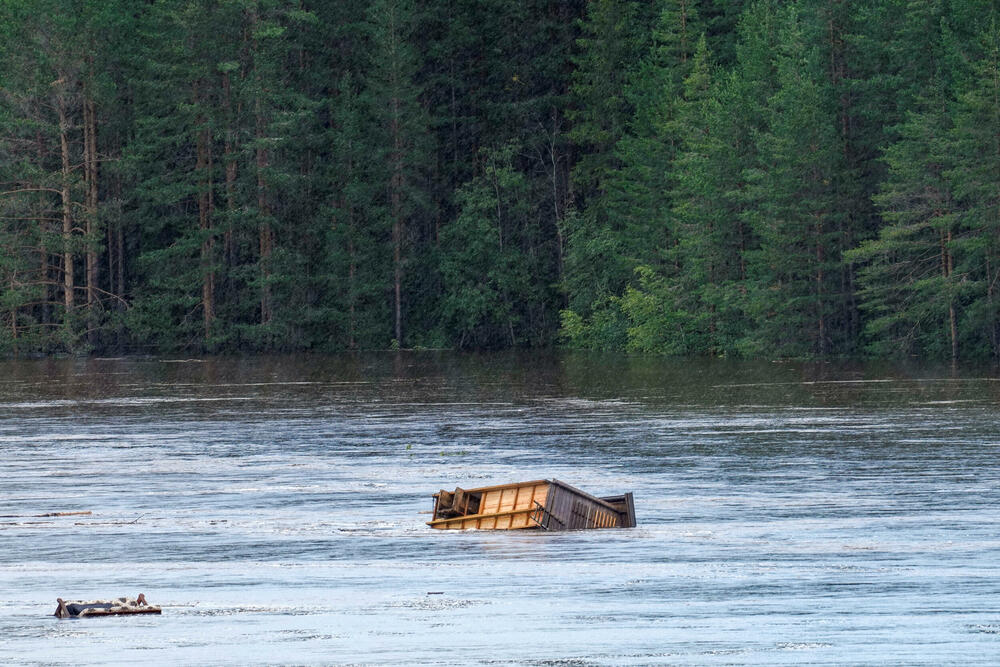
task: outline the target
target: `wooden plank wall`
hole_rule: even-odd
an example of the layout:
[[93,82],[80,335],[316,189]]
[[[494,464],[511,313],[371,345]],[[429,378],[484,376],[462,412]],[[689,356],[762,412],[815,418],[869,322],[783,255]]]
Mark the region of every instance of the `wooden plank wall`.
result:
[[480,514],[488,514],[499,513],[501,516],[481,519],[477,527],[481,529],[512,529],[533,527],[529,520],[530,513],[535,508],[535,501],[543,505],[548,494],[549,484],[543,483],[530,486],[521,486],[490,491],[484,493],[480,506]]
[[621,527],[619,514],[607,508],[601,503],[575,493],[571,490],[559,485],[553,485],[548,504],[548,509],[552,516],[549,530]]
[[434,528],[451,529],[469,529],[496,530],[532,528],[536,525],[529,519],[535,508],[535,503],[544,504],[548,495],[550,486],[546,481],[537,483],[483,491],[478,513],[470,516],[448,519],[446,523],[435,523]]
[[456,490],[456,497],[468,493],[481,496],[477,512],[462,516],[434,520],[430,525],[439,529],[468,529],[499,530],[533,528],[538,525],[531,519],[537,506],[542,505],[546,511],[534,517],[549,530],[587,529],[596,528],[635,527],[634,505],[631,493],[599,499],[561,482],[543,480],[532,482],[464,491]]

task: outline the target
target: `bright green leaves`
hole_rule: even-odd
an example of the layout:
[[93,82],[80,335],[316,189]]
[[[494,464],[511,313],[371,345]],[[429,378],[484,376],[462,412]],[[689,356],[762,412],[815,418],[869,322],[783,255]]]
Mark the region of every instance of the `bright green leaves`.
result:
[[[863,307],[870,317],[866,326],[869,349],[880,354],[908,354],[944,358],[974,357],[1000,354],[1000,319],[996,291],[1000,255],[997,240],[1000,210],[1000,148],[996,128],[1000,126],[1000,55],[995,13],[982,22],[987,26],[976,38],[964,38],[943,19],[943,9],[935,3],[915,3],[901,32],[912,34],[933,24],[934,28],[922,36],[927,50],[941,55],[930,72],[911,72],[916,108],[896,130],[897,140],[885,151],[889,172],[876,201],[887,224],[875,238],[849,254],[852,260],[865,263],[861,276]],[[971,66],[956,67],[971,56]]]
[[489,348],[513,346],[531,342],[524,330],[525,321],[545,302],[544,286],[537,284],[532,260],[524,251],[531,246],[532,221],[538,213],[532,201],[529,182],[515,164],[518,158],[515,145],[509,144],[497,150],[483,152],[483,173],[461,189],[457,196],[459,211],[457,219],[442,231],[441,273],[445,288],[442,309],[446,333],[451,340],[457,340],[458,347]]

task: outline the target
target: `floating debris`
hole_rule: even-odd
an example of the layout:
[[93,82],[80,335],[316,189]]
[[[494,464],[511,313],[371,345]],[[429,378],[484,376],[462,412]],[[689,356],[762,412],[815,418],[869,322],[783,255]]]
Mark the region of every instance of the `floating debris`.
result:
[[77,516],[87,516],[92,515],[92,511],[66,511],[62,512],[52,512],[40,514],[22,515],[0,515],[0,518],[35,518],[54,517]]
[[437,529],[479,529],[484,530],[539,529],[552,531],[599,528],[623,528],[636,526],[633,493],[598,498],[555,479],[531,481],[471,489],[456,488],[454,492],[442,490],[432,496],[434,500],[433,518],[427,525]]
[[96,616],[106,616],[136,614],[162,614],[161,607],[149,605],[146,600],[144,594],[140,593],[137,598],[133,599],[122,597],[110,600],[80,601],[65,601],[61,598],[57,599],[58,606],[53,616],[60,618],[78,618]]

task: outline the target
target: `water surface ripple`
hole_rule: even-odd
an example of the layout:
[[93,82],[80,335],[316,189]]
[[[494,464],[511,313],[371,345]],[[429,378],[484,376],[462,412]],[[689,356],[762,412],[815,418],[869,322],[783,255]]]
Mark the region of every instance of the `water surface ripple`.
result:
[[[604,356],[401,354],[301,358],[0,361],[0,664],[216,664],[599,665],[991,665],[1000,663],[1000,470],[999,383],[993,369],[659,361]],[[567,533],[439,532],[425,527],[430,492],[552,476],[597,494],[635,492],[638,529]],[[162,616],[59,621],[50,617],[56,600],[141,593],[165,608]],[[90,515],[38,516],[86,510]]]

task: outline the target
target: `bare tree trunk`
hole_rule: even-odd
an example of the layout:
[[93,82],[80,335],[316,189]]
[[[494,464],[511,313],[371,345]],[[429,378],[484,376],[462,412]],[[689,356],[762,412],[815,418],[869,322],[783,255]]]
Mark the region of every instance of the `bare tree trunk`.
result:
[[990,247],[986,255],[985,272],[987,279],[987,301],[992,320],[990,326],[990,338],[993,354],[996,358],[1000,352],[1000,340],[996,318],[995,297],[995,293],[996,289],[995,285],[997,278],[994,274],[993,263],[991,259],[994,248]]
[[70,184],[71,169],[69,139],[70,126],[66,106],[65,92],[60,92],[56,98],[59,125],[62,165],[61,182],[63,261],[63,278],[64,300],[67,317],[74,310],[74,254],[72,248],[72,214]]
[[[259,266],[261,282],[260,299],[260,322],[265,325],[272,321],[273,313],[272,295],[269,282],[271,275],[271,261],[273,249],[273,232],[270,221],[271,213],[267,192],[266,170],[268,166],[268,155],[264,142],[267,132],[266,122],[261,98],[265,90],[258,60],[260,46],[255,37],[251,46],[254,57],[254,74],[257,91],[254,107],[256,148],[255,157],[257,184],[257,198],[259,221]],[[256,2],[252,5],[250,20],[254,30],[259,26],[260,20]]]
[[[958,339],[956,309],[953,296],[949,303],[949,311],[950,329],[952,348],[952,357],[953,361],[958,359]],[[950,244],[952,240],[952,232],[949,228],[947,235],[948,250],[947,253],[947,271],[949,278],[953,275],[954,267],[953,260],[953,256],[950,250]]]
[[[402,258],[402,244],[404,223],[402,209],[403,161],[403,147],[401,113],[401,101],[399,97],[399,89],[402,84],[394,61],[390,76],[390,88],[392,92],[390,103],[390,132],[393,144],[393,151],[391,157],[390,197],[391,213],[393,221],[392,234],[393,244],[394,280],[394,328],[396,344],[401,347],[403,343],[402,310],[401,306]],[[398,38],[395,9],[391,7],[389,31],[391,41],[390,48],[394,57],[397,50],[396,42]]]
[[[39,218],[38,222],[40,239],[39,256],[39,273],[42,285],[41,324],[46,325],[51,324],[50,260],[48,250],[48,242],[49,222],[43,219],[47,216],[44,211],[39,208],[38,212]],[[45,142],[39,129],[36,133],[36,147],[37,157],[39,168],[44,162],[46,154]]]
[[559,160],[556,150],[556,139],[558,132],[558,118],[557,111],[553,106],[552,113],[553,131],[549,138],[548,147],[551,166],[551,184],[552,190],[554,223],[557,240],[557,275],[559,283],[563,281],[564,268],[564,254],[565,244],[562,215],[559,204],[558,171]]
[[[394,188],[392,195],[393,219],[393,228],[392,232],[394,248],[394,302],[395,324],[395,339],[398,345],[402,346],[402,322],[401,299],[402,264],[402,229],[403,223],[399,214],[400,202],[400,192]],[[397,180],[394,175],[393,181]]]
[[349,265],[349,311],[348,334],[348,344],[350,349],[356,349],[356,338],[356,262],[354,242],[353,237],[354,221],[352,216],[348,241],[348,250],[350,258]]
[[[202,236],[200,252],[200,266],[202,277],[202,304],[204,333],[205,341],[209,340],[215,315],[214,295],[215,291],[215,275],[212,268],[214,241],[211,233],[213,206],[211,170],[211,141],[210,130],[206,127],[204,118],[199,118],[199,126],[196,142],[197,153],[196,162],[196,171],[198,175],[199,187],[198,198],[199,226]],[[197,85],[195,91],[195,100],[198,101]]]
[[[11,335],[15,348],[15,353],[17,350],[18,328],[17,324],[18,316],[18,308],[16,305],[12,305],[10,312],[11,324]],[[14,293],[16,289],[16,272],[12,272],[10,280],[10,287],[11,293]]]
[[98,267],[98,257],[96,235],[99,193],[98,172],[96,103],[88,97],[84,100],[83,109],[84,114],[85,172],[86,191],[85,208],[87,214],[86,229],[87,241],[86,264],[86,290],[88,310],[92,311],[97,299]]
[[118,295],[124,298],[125,294],[124,275],[124,230],[120,222],[116,226],[116,256]]
[[400,103],[398,98],[393,98],[392,103],[393,113],[391,127],[393,139],[393,169],[390,186],[391,192],[391,205],[393,221],[392,233],[394,252],[394,300],[395,322],[395,338],[397,345],[402,346],[402,318],[401,301],[403,221],[402,208],[402,185],[403,181],[402,166],[402,142],[400,134],[399,109]]
[[105,232],[106,255],[105,259],[106,263],[108,289],[112,294],[117,295],[115,280],[116,271],[116,267],[114,249],[115,234],[114,225],[109,222]]
[[85,228],[86,241],[85,270],[87,313],[88,317],[87,330],[87,338],[91,345],[95,345],[97,336],[96,315],[98,280],[98,256],[97,223],[99,194],[97,144],[97,121],[96,104],[87,90],[83,102],[84,138],[84,167],[86,223]]
[[256,105],[256,137],[258,141],[256,152],[257,182],[258,210],[260,216],[259,231],[259,242],[261,285],[261,324],[267,324],[271,322],[273,314],[272,298],[269,282],[271,271],[271,260],[273,248],[273,231],[270,224],[271,213],[267,196],[267,185],[265,175],[265,171],[268,165],[267,151],[263,146],[263,140],[265,136],[265,125],[259,100]]
[[[942,275],[945,280],[945,289],[951,290],[950,280],[953,269],[953,260],[951,255],[949,246],[952,240],[952,232],[950,229],[946,232],[942,231],[940,236],[941,242],[941,261]],[[949,293],[949,330],[951,342],[952,360],[957,360],[958,354],[957,319],[956,310],[953,297]]]
[[822,224],[821,219],[816,221],[816,246],[815,250],[817,263],[816,274],[817,316],[818,351],[821,356],[827,354],[826,335],[826,325],[824,307],[823,301],[824,297],[824,278],[823,263],[825,256],[824,249],[822,243]]
[[226,124],[224,146],[225,185],[227,220],[224,235],[224,246],[223,251],[226,263],[230,265],[235,264],[235,253],[232,223],[231,218],[236,207],[235,198],[235,190],[237,174],[237,163],[235,157],[235,147],[232,111],[231,104],[231,82],[229,72],[224,72],[222,79],[224,105],[226,112]]
[[957,328],[956,309],[953,301],[949,303],[949,314],[950,328],[952,359],[954,361],[958,359],[958,347]]

